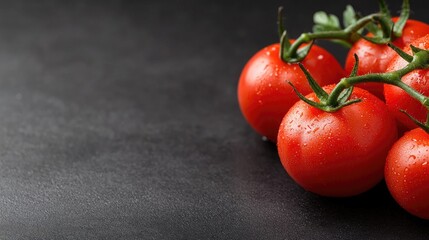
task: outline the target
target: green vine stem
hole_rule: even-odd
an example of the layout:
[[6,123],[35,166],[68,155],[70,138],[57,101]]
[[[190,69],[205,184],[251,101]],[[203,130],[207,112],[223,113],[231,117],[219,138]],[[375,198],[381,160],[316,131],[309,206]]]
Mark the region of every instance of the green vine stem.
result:
[[399,87],[412,97],[421,103],[428,111],[427,119],[425,123],[420,122],[416,119],[404,111],[402,111],[416,123],[420,127],[429,133],[429,97],[422,94],[403,82],[401,81],[402,77],[411,72],[418,69],[425,69],[429,68],[429,50],[420,49],[410,45],[413,55],[408,54],[391,44],[389,44],[408,64],[404,67],[395,71],[383,73],[374,73],[356,76],[356,71],[358,64],[358,59],[356,55],[355,56],[356,61],[351,76],[343,78],[340,81],[329,94],[323,90],[311,76],[309,72],[300,64],[301,67],[309,82],[311,87],[319,99],[319,102],[317,102],[307,99],[294,88],[300,98],[307,103],[317,108],[327,112],[333,112],[338,110],[343,107],[361,101],[358,99],[348,100],[354,85],[360,83],[371,82],[375,82],[393,85]]
[[[338,99],[341,93],[346,89],[358,83],[371,82],[376,82],[394,85],[401,88],[411,96],[417,100],[422,104],[429,110],[429,98],[423,95],[401,81],[401,78],[405,75],[414,70],[428,68],[429,66],[429,51],[425,50],[419,49],[414,48],[414,55],[412,56],[408,55],[407,59],[409,62],[405,67],[396,71],[384,73],[376,73],[350,77],[344,78],[338,83],[329,96],[326,103],[328,105],[334,106],[338,105]],[[407,53],[401,52],[401,56]],[[397,51],[401,51],[394,47],[393,47]]]
[[[392,21],[384,0],[379,0],[380,12],[367,15],[357,20],[343,29],[337,28],[337,30],[322,31],[302,33],[292,44],[290,42],[283,24],[283,7],[279,7],[278,12],[278,32],[280,39],[280,58],[284,61],[290,63],[299,62],[303,60],[310,50],[313,42],[318,39],[333,40],[339,40],[349,46],[361,38],[363,38],[374,43],[380,44],[384,44],[393,40],[392,38],[400,36],[405,23],[408,18],[410,10],[409,5],[409,0],[404,0],[400,16],[396,25]],[[370,24],[382,35],[371,38],[361,35],[363,29]],[[301,48],[304,44],[309,44],[306,46]]]
[[302,60],[305,56],[301,56],[298,54],[298,50],[303,44],[311,42],[318,39],[331,39],[344,40],[352,45],[356,41],[361,38],[361,35],[357,32],[368,24],[368,23],[376,21],[381,18],[382,14],[378,13],[373,14],[369,15],[362,18],[354,24],[342,30],[325,32],[319,32],[315,33],[311,32],[307,33],[303,33],[292,43],[288,49],[284,50],[281,55],[282,60],[286,62],[298,62]]

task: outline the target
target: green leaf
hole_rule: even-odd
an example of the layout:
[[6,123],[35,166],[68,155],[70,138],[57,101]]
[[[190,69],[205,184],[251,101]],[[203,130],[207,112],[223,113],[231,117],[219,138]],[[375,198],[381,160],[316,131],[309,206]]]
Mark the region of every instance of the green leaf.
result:
[[313,16],[313,20],[315,24],[314,28],[313,26],[313,31],[316,32],[323,32],[330,31],[341,30],[341,26],[338,17],[332,14],[326,14],[328,13],[321,11],[317,11]]
[[[343,24],[345,28],[346,28],[351,25],[352,25],[357,22],[358,18],[358,16],[355,11],[353,7],[351,5],[347,5],[346,8],[343,13]],[[359,30],[359,33],[362,32],[363,28],[362,30]]]

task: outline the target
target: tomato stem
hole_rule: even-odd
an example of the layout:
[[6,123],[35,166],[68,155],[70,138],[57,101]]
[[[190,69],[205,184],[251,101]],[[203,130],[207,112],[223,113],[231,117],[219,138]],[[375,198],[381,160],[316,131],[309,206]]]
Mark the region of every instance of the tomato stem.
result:
[[413,52],[413,56],[407,54],[398,48],[392,46],[392,48],[400,54],[408,63],[406,66],[395,71],[383,73],[373,73],[364,75],[356,76],[357,69],[359,58],[355,55],[356,62],[350,76],[342,78],[338,84],[333,89],[330,94],[327,94],[317,83],[306,69],[300,64],[300,66],[306,77],[311,87],[319,100],[319,102],[315,102],[306,98],[295,90],[300,98],[301,99],[312,106],[327,112],[334,112],[345,106],[361,101],[360,99],[349,99],[353,90],[353,86],[359,83],[371,82],[375,82],[393,85],[399,87],[412,97],[420,102],[428,111],[428,117],[425,123],[422,123],[406,113],[415,123],[429,133],[429,97],[426,96],[417,91],[410,86],[401,81],[402,77],[414,70],[419,69],[424,69],[429,68],[429,50],[425,50],[410,46]]
[[364,17],[360,19],[354,24],[342,30],[335,31],[319,32],[313,32],[303,33],[298,37],[294,43],[292,43],[288,49],[284,50],[284,54],[282,56],[282,60],[289,63],[294,62],[299,62],[304,58],[300,58],[297,53],[299,48],[304,44],[311,42],[317,39],[326,39],[333,40],[331,39],[339,40],[343,40],[351,45],[362,37],[358,32],[360,30],[367,24],[371,22],[376,21],[381,17],[381,13],[375,13]]
[[393,47],[394,51],[399,51],[404,59],[409,62],[404,68],[392,72],[382,73],[376,73],[357,76],[353,76],[342,78],[329,95],[324,105],[318,109],[324,110],[329,109],[335,111],[346,105],[341,95],[346,90],[358,83],[371,82],[375,82],[393,85],[399,87],[412,97],[421,103],[428,111],[427,119],[424,123],[420,122],[408,113],[404,111],[403,112],[420,127],[429,133],[429,97],[425,96],[400,80],[401,78],[412,71],[419,69],[424,69],[429,68],[429,51],[417,48],[413,46],[410,48],[412,48],[414,55],[412,56],[402,52],[402,50]]
[[[396,24],[395,25],[391,19],[390,14],[384,1],[379,1],[380,11],[363,17],[359,19],[342,29],[338,26],[330,26],[334,29],[303,33],[291,44],[286,36],[283,21],[283,7],[279,7],[277,20],[278,26],[278,32],[280,40],[280,44],[282,47],[280,57],[284,62],[291,63],[299,62],[303,60],[310,50],[311,46],[301,47],[305,44],[312,43],[316,40],[320,39],[331,40],[341,43],[349,47],[358,40],[362,38],[377,44],[384,44],[390,41],[395,37],[398,37],[402,35],[402,30],[408,18],[410,10],[409,4],[409,0],[404,0],[402,7],[401,14]],[[372,29],[378,33],[373,37],[367,37],[360,34],[368,26],[371,25]]]

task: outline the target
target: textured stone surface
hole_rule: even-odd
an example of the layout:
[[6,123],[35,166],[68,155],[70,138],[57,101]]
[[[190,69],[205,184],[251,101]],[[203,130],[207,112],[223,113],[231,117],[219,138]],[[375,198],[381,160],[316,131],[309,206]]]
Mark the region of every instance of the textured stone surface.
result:
[[[400,209],[392,199],[383,184],[366,194],[350,199],[330,199],[318,197],[302,190],[289,178],[279,162],[275,146],[262,141],[246,124],[239,111],[236,99],[236,86],[241,69],[249,57],[260,48],[277,40],[275,21],[277,4],[285,4],[287,27],[292,36],[311,29],[311,14],[321,8],[341,15],[344,3],[307,1],[262,1],[256,2],[194,1],[0,1],[0,239],[366,239],[425,238],[428,232],[428,223],[410,216]],[[376,2],[369,1],[355,1],[355,7],[366,13],[376,10]],[[424,2],[413,1],[416,6],[413,15],[429,21]],[[399,3],[392,3],[392,8],[396,10]],[[336,48],[337,54],[345,54]]]

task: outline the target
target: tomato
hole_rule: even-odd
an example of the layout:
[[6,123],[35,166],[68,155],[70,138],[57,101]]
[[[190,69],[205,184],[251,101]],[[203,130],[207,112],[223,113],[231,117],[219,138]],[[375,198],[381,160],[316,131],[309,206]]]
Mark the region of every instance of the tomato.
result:
[[420,128],[416,128],[408,132],[394,144],[387,157],[385,169],[385,176],[386,184],[390,192],[399,205],[412,214],[421,218],[429,219],[429,134]]
[[[351,104],[331,113],[325,112],[309,105],[302,101],[297,102],[284,117],[279,130],[277,144],[279,156],[282,164],[290,177],[306,190],[323,196],[338,197],[354,196],[370,189],[383,179],[385,161],[388,151],[397,138],[397,129],[395,121],[381,100],[363,89],[355,88],[350,99],[360,98],[361,102]],[[309,100],[317,101],[314,92],[306,96]],[[323,88],[328,92],[332,91],[333,86],[331,85]]]
[[[385,45],[372,43],[362,38],[355,43],[349,51],[346,60],[345,69],[347,73],[351,73],[355,61],[354,58],[354,53],[359,57],[358,74],[359,75],[370,73],[381,73],[385,72],[390,61],[397,55],[389,46]],[[393,44],[402,49],[403,48],[414,40],[427,34],[429,34],[429,25],[416,20],[408,20],[403,29],[402,36],[394,40]],[[367,83],[363,83],[356,85],[369,91],[381,99],[384,99],[383,90],[383,84],[371,82]],[[393,18],[393,22],[397,22],[397,18]]]
[[[385,84],[384,88],[386,104],[399,123],[408,130],[417,127],[415,123],[406,115],[399,110],[404,110],[419,121],[425,122],[427,111],[424,106],[401,89],[395,86]],[[424,69],[422,70],[415,70],[402,77],[402,81],[416,90],[426,96],[429,95],[429,69]],[[392,60],[386,71],[388,72],[398,70],[404,68],[408,63],[403,58],[398,55],[396,55]],[[425,49],[429,49],[429,34],[412,42],[411,44],[419,48]],[[413,54],[409,46],[403,50],[408,53]]]
[[[279,44],[274,44],[264,48],[255,54],[248,62],[245,66],[241,74],[238,85],[238,100],[241,111],[247,121],[258,133],[274,142],[276,141],[279,126],[282,119],[290,107],[299,100],[292,88],[286,81],[290,81],[301,93],[306,94],[312,91],[302,71],[297,64],[286,63],[279,58]],[[338,61],[329,52],[318,46],[314,45],[302,63],[321,86],[338,82],[344,75],[344,71]]]

